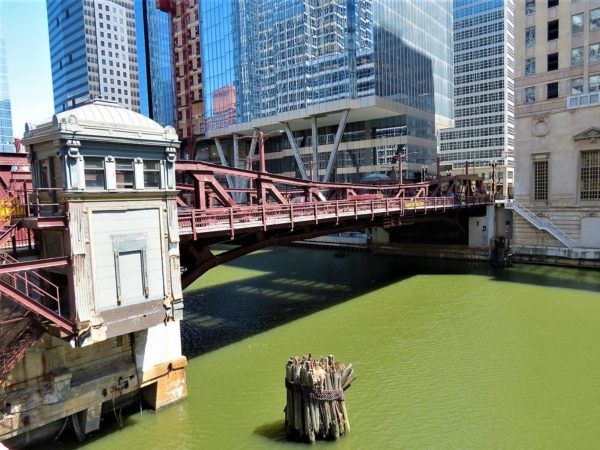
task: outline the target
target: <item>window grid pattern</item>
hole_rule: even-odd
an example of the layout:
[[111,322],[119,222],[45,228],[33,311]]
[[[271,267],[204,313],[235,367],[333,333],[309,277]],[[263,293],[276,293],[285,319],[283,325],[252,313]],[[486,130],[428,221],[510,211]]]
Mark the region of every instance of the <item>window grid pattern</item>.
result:
[[535,161],[533,166],[534,172],[534,200],[547,200],[548,196],[548,161]]
[[[514,139],[513,127],[506,125],[514,122],[514,92],[511,83],[505,82],[512,77],[514,72],[513,29],[512,1],[489,2],[482,0],[459,2],[455,0],[454,4],[455,76],[455,128],[440,131],[440,150],[444,161],[451,162],[456,167],[462,167],[467,160],[482,165],[493,160],[500,161],[513,153]],[[528,62],[528,69],[535,74],[535,58]],[[478,10],[484,3],[489,8],[484,12]],[[486,31],[486,35],[477,34]],[[535,7],[534,3],[530,2],[530,6]]]
[[[206,125],[207,129],[215,129],[331,101],[377,95],[448,118],[452,117],[453,107],[452,48],[451,43],[452,3],[448,1],[351,0],[340,2],[321,2],[290,0],[200,1],[203,90]],[[434,30],[429,26],[432,22],[437,24]]]
[[593,199],[600,199],[600,150],[593,150],[591,151],[585,151],[581,153],[580,187],[580,199],[584,200]]

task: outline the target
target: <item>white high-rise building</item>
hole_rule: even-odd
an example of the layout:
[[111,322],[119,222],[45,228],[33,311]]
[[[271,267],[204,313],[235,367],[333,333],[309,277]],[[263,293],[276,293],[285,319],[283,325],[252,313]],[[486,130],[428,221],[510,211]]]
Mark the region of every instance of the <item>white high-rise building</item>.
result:
[[454,174],[464,173],[467,161],[469,166],[469,172],[480,174],[492,184],[492,163],[496,163],[496,186],[499,193],[507,194],[512,192],[514,184],[514,137],[515,131],[514,108],[514,0],[454,0],[454,82],[455,128],[440,132],[440,150],[443,164],[452,165]]

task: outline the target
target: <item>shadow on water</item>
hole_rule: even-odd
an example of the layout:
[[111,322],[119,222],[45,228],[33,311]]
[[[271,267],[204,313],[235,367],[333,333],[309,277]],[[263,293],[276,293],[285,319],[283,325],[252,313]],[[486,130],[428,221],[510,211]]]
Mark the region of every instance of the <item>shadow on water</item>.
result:
[[284,420],[279,420],[274,422],[261,425],[254,430],[254,433],[264,437],[268,439],[268,440],[280,442],[287,441],[287,438],[285,428],[285,424]]
[[[361,294],[401,280],[413,274],[405,271],[398,271],[394,258],[376,257],[367,253],[352,253],[343,258],[336,257],[333,251],[318,251],[294,248],[274,248],[265,252],[248,255],[232,262],[217,270],[226,270],[226,277],[230,274],[235,281],[211,285],[211,271],[184,293],[185,303],[184,319],[181,324],[183,352],[186,356],[193,357],[219,348],[349,300]],[[241,279],[235,277],[236,271],[252,271],[252,276]]]
[[487,263],[410,258],[359,252],[344,254],[342,259],[336,251],[277,247],[235,260],[218,269],[218,278],[215,271],[207,273],[185,292],[185,311],[182,323],[182,342],[184,354],[189,357],[197,356],[333,306],[416,275],[479,275],[489,277],[495,281],[585,290],[600,292],[600,271],[595,271],[543,266],[522,265],[508,269],[492,269]]

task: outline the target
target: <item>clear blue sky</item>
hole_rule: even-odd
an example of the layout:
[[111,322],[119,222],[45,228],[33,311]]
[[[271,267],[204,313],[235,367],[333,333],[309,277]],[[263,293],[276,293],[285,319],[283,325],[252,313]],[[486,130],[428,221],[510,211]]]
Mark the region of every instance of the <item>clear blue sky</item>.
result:
[[24,130],[25,122],[39,123],[54,113],[46,9],[45,0],[0,0],[0,15],[6,43],[10,94],[12,105],[13,133],[15,137],[22,137]]

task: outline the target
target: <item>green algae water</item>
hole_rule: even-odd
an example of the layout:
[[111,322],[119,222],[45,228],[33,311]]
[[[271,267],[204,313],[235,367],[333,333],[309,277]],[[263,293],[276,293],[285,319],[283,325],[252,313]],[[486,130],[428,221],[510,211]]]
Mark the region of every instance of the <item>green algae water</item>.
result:
[[286,442],[283,431],[284,367],[288,357],[295,354],[334,354],[337,360],[353,364],[358,378],[345,394],[352,431],[337,442],[318,442],[317,448],[347,449],[538,448],[598,448],[600,435],[600,272],[537,266],[520,266],[502,271],[456,262],[413,261],[364,253],[338,254],[334,252],[291,248],[278,248],[253,254],[208,272],[185,292],[185,320],[182,325],[184,352],[188,357],[189,398],[155,414],[147,411],[126,416],[124,429],[115,428],[109,416],[102,424],[104,431],[85,446],[91,449],[300,449],[306,445]]

